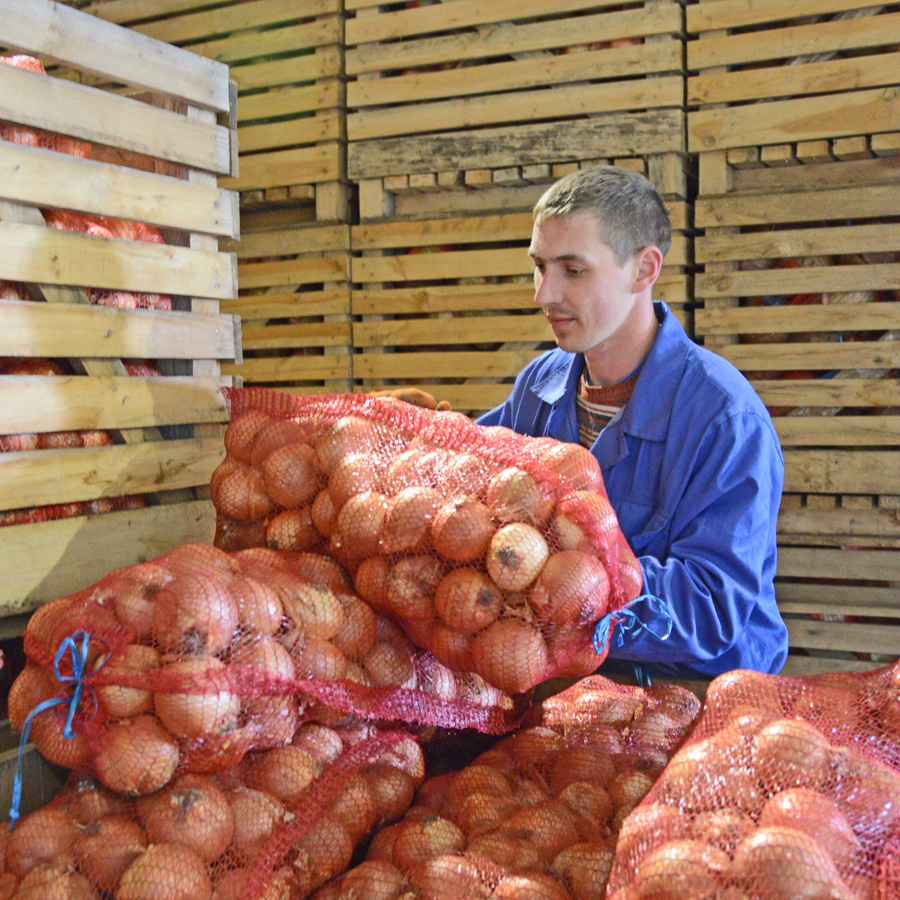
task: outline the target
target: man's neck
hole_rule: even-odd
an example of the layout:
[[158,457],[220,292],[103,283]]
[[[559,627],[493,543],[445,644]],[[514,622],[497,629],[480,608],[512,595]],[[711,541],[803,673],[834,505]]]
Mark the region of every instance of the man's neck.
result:
[[634,313],[619,332],[603,344],[586,351],[585,357],[588,381],[593,385],[611,385],[625,378],[638,367],[648,354],[655,340],[660,325],[651,302],[635,308]]

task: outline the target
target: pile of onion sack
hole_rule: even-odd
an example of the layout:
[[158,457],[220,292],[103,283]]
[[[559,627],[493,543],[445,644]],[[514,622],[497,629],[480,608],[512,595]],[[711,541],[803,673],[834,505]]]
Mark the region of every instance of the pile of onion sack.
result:
[[377,732],[370,728],[339,729],[308,723],[299,726],[289,743],[279,748],[248,753],[240,763],[216,774],[184,774],[157,791],[137,798],[107,789],[85,773],[73,773],[58,796],[46,806],[20,819],[12,829],[0,828],[0,897],[9,900],[280,900],[304,897],[348,868],[355,850],[372,832],[399,819],[411,805],[414,792],[424,779],[424,760],[418,742],[399,731]]
[[503,427],[480,427],[458,413],[426,409],[386,398],[355,394],[302,397],[260,389],[228,390],[231,419],[225,437],[227,456],[211,477],[212,499],[217,512],[217,546],[232,549],[255,546],[328,554],[351,574],[357,595],[401,626],[405,634],[454,672],[473,672],[505,693],[518,694],[553,676],[582,676],[596,670],[608,651],[608,641],[595,649],[592,640],[598,620],[640,595],[641,569],[619,528],[594,457],[579,445],[519,435]]
[[801,678],[771,676],[740,670],[717,677],[710,686],[702,712],[688,742],[677,753],[621,830],[607,895],[610,900],[667,900],[721,897],[730,900],[876,900],[900,897],[900,664],[870,673],[825,675]]
[[9,690],[9,718],[47,760],[66,768],[89,771],[111,790],[137,796],[157,791],[181,773],[207,774],[236,764],[248,751],[284,746],[303,720],[332,724],[350,715],[376,722],[393,722],[507,733],[522,716],[512,698],[473,673],[455,673],[415,645],[393,623],[354,594],[347,575],[333,559],[312,552],[296,553],[259,548],[229,553],[207,545],[189,543],[154,560],[117,570],[88,588],[45,604],[30,618],[23,641],[28,662]]
[[591,900],[603,897],[621,828],[683,739],[701,706],[697,697],[680,687],[662,686],[648,689],[620,686],[600,676],[591,676],[533,708],[523,727],[478,756],[475,761],[458,772],[438,775],[425,781],[404,819],[377,832],[363,862],[316,893],[315,900],[350,900],[355,897],[388,900]]

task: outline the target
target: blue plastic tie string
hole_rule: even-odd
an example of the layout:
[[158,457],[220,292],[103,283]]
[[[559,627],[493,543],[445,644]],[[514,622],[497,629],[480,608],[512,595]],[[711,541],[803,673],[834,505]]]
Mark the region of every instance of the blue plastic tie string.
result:
[[[627,634],[635,636],[645,631],[657,640],[665,640],[669,637],[672,627],[672,618],[667,605],[662,599],[650,594],[641,594],[620,609],[609,612],[598,621],[593,634],[593,645],[596,653],[601,654],[607,646],[613,626],[617,626],[617,646],[622,648]],[[666,619],[664,633],[658,633],[642,620],[632,607],[644,601],[651,608],[656,607],[658,613]]]
[[[63,684],[74,684],[75,688],[70,698],[64,697],[51,698],[41,702],[31,710],[24,722],[21,736],[9,814],[11,831],[20,815],[19,810],[21,799],[23,759],[32,721],[36,715],[57,705],[68,703],[69,709],[63,734],[70,741],[75,735],[72,725],[84,690],[83,675],[87,662],[90,637],[87,632],[79,631],[61,642],[54,661],[54,673],[58,681]],[[72,675],[64,675],[60,670],[60,665],[67,651],[71,654]],[[77,642],[81,640],[80,647]]]

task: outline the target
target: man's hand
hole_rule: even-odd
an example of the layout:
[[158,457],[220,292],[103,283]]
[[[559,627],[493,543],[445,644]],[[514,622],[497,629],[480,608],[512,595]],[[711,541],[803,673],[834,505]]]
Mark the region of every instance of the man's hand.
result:
[[411,387],[393,389],[370,392],[371,396],[382,397],[388,397],[428,409],[447,411],[451,410],[451,404],[447,401],[438,401],[430,394],[420,389]]

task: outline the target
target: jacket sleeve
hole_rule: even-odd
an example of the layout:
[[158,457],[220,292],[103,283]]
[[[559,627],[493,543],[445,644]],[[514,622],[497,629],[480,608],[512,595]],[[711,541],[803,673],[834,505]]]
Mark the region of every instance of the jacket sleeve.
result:
[[[609,658],[713,674],[749,660],[752,667],[766,672],[779,667],[787,647],[787,632],[776,606],[772,584],[775,573],[775,528],[783,482],[783,457],[772,425],[757,413],[747,412],[731,415],[708,429],[693,455],[693,465],[678,478],[681,492],[668,525],[665,552],[659,554],[642,552],[647,546],[656,550],[654,535],[637,536],[635,544],[644,579],[643,592],[663,601],[671,618],[671,633],[666,640],[657,640],[647,630],[624,634],[621,648],[613,632]],[[638,611],[641,620],[658,634],[666,627],[666,618],[652,604],[643,603]]]

